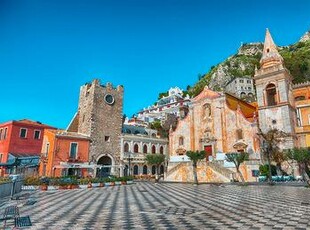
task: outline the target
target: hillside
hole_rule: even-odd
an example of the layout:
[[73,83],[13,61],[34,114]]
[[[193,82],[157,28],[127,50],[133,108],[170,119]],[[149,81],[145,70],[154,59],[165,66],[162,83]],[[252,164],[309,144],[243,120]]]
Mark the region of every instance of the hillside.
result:
[[[238,53],[228,58],[223,62],[211,68],[209,72],[203,75],[197,83],[193,86],[188,88],[188,91],[191,96],[195,96],[199,94],[207,84],[212,89],[221,92],[228,82],[232,79],[243,76],[249,77],[253,77],[255,70],[255,66],[259,67],[259,63],[262,53],[263,47],[263,43],[250,43],[248,44],[244,44],[238,49]],[[283,47],[279,47],[279,51],[284,59],[285,66],[292,74],[294,83],[299,83],[307,81],[310,81],[310,34],[308,31],[298,42],[292,45]]]

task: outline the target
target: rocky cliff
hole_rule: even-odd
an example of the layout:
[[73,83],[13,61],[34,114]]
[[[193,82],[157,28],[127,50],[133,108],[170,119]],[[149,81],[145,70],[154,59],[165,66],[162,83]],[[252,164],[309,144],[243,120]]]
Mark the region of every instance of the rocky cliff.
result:
[[[207,85],[212,89],[221,92],[229,81],[237,77],[254,77],[255,67],[259,67],[259,61],[262,55],[263,45],[262,43],[249,43],[241,45],[236,54],[227,58],[224,62],[212,67],[210,71],[202,76],[198,82],[193,86],[188,88],[188,91],[191,96],[196,96],[202,91],[205,85]],[[284,59],[285,65],[291,73],[294,79],[294,83],[299,83],[310,80],[310,32],[307,32],[296,44],[283,47],[279,47],[279,51]]]

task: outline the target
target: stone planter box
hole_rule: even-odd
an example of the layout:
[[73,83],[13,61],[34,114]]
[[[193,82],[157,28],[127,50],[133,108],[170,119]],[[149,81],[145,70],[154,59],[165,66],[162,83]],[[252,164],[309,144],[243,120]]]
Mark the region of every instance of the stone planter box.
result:
[[92,183],[92,187],[100,187],[100,183]]
[[24,185],[26,186],[22,186],[22,190],[38,190],[39,188],[39,186],[31,185]]
[[79,187],[79,188],[83,189],[87,189],[88,188],[88,184],[82,184],[84,185],[80,184]]
[[117,181],[116,180],[115,185],[121,185],[121,181]]
[[131,181],[127,181],[127,184],[133,184],[135,182]]
[[48,190],[58,190],[59,188],[59,186],[55,186],[49,185],[48,188]]

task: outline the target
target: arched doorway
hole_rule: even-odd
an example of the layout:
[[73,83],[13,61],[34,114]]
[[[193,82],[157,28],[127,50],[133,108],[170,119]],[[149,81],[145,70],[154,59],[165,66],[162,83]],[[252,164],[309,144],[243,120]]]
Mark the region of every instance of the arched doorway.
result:
[[133,172],[134,175],[138,175],[138,165],[134,165]]
[[156,166],[154,164],[152,167],[152,175],[155,175],[156,173]]
[[143,168],[143,173],[144,175],[148,174],[148,169],[147,165],[144,165]]
[[164,165],[161,165],[160,168],[160,174],[164,174]]
[[129,174],[129,169],[128,165],[125,165],[124,169],[122,170],[124,170],[123,173],[124,176],[128,176]]
[[97,176],[100,177],[106,177],[110,175],[111,173],[112,159],[108,156],[104,156],[100,157],[97,163],[99,165],[103,165],[103,167],[97,169]]

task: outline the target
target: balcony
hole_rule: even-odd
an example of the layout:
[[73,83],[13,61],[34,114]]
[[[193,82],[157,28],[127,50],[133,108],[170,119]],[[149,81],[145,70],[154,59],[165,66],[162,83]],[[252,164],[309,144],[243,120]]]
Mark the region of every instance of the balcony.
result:
[[131,162],[132,163],[144,163],[145,161],[145,155],[147,154],[139,153],[124,153],[123,159],[125,162],[129,162],[129,157]]

